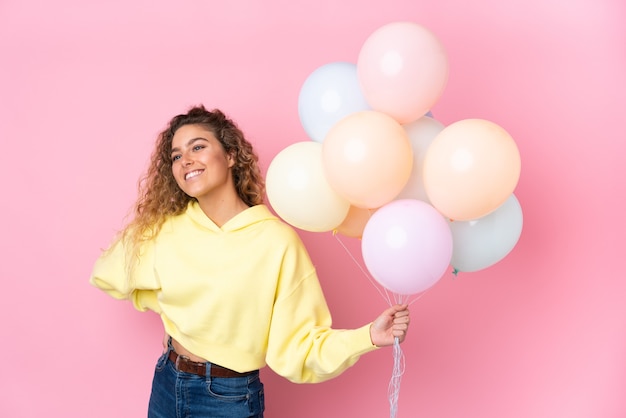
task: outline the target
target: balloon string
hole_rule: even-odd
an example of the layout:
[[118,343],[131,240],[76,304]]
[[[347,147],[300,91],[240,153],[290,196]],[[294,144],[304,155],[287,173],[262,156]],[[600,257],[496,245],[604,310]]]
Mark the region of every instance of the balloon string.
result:
[[336,239],[344,249],[363,274],[370,282],[382,297],[388,304],[390,307],[392,304],[392,300],[387,289],[383,288],[382,289],[377,285],[375,281],[367,272],[356,259],[350,251],[337,234],[333,234]]
[[376,281],[371,276],[356,259],[347,247],[339,237],[337,233],[332,234],[347,253],[360,270],[387,303],[391,307],[394,303],[399,304],[404,304],[411,305],[425,295],[430,289],[430,288],[416,295],[416,297],[410,300],[411,295],[404,295],[389,291],[385,288],[378,285]]
[[427,292],[431,290],[432,287],[431,287],[416,295],[411,301],[407,303],[409,306],[411,305],[423,297]]
[[398,337],[396,337],[393,346],[393,369],[391,378],[388,389],[388,395],[390,406],[390,417],[394,418],[397,416],[401,379],[405,369],[405,357],[400,345]]
[[[393,365],[392,374],[388,388],[388,398],[390,406],[390,418],[396,418],[397,414],[401,380],[405,370],[405,357],[400,345],[398,337],[395,337],[393,347]],[[391,306],[393,301],[397,304],[406,304],[410,306],[426,294],[430,288],[418,294],[410,301],[411,295],[403,295],[388,291],[386,288],[378,286],[376,282],[361,265],[356,259],[347,247],[337,235],[333,234],[337,240],[361,271],[388,304]]]

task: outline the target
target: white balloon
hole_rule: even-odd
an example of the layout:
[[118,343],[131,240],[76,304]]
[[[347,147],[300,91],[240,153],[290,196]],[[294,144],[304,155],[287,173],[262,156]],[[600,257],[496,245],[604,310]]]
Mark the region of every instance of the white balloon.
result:
[[438,133],[442,131],[445,127],[442,123],[431,117],[427,116],[423,116],[415,121],[402,126],[410,139],[413,155],[413,166],[411,174],[407,183],[395,200],[404,199],[416,199],[431,203],[426,193],[423,178],[422,172],[424,157],[428,148]]
[[478,219],[466,221],[448,221],[453,235],[453,252],[451,262],[453,268],[461,272],[472,272],[484,269],[497,263],[510,253],[517,243],[521,235],[523,223],[523,216],[521,206],[515,195],[511,194],[507,200],[494,211]]
[[328,132],[335,123],[354,112],[371,109],[361,91],[357,75],[356,64],[345,62],[332,62],[318,68],[309,75],[301,87],[298,100],[298,110],[301,123],[309,138],[317,142],[322,142]]

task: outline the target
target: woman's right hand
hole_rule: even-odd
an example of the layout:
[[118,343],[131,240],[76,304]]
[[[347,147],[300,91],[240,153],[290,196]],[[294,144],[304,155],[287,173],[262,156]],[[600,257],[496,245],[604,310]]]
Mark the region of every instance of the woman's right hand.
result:
[[409,327],[410,319],[409,312],[407,304],[397,304],[387,309],[374,321],[370,327],[370,336],[372,343],[378,347],[388,346],[393,344],[397,337],[399,342],[403,342]]

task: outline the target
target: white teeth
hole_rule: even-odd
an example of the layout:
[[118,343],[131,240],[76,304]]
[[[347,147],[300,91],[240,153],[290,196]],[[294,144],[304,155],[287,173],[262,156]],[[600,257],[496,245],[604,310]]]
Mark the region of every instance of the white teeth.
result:
[[196,170],[191,172],[190,172],[185,175],[185,180],[187,180],[196,176],[200,174],[201,174],[202,170]]

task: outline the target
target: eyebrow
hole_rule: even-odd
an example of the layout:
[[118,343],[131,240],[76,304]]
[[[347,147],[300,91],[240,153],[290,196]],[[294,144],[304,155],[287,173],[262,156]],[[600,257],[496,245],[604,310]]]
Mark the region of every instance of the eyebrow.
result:
[[[202,141],[209,142],[206,138],[200,137],[196,137],[187,141],[186,146],[190,146],[192,144],[197,141]],[[181,150],[177,147],[173,147],[175,148],[172,148],[171,153],[178,152]]]

